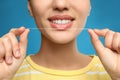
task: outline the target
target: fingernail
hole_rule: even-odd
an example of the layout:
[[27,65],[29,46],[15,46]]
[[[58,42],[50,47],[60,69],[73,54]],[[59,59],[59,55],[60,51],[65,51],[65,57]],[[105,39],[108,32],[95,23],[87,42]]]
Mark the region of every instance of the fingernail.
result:
[[7,62],[11,64],[12,62],[12,57],[8,57],[7,60]]
[[94,29],[94,31],[98,31],[98,29]]
[[22,28],[26,28],[23,26],[19,27]]
[[12,62],[12,57],[9,57],[9,62]]
[[18,49],[16,52],[16,57],[20,57],[20,51]]
[[90,29],[88,31],[90,32],[94,30]]

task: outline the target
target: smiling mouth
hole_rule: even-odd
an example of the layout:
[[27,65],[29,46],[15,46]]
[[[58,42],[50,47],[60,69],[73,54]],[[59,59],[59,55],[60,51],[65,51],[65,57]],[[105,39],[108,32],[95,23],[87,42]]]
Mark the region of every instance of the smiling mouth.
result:
[[57,30],[66,30],[72,26],[73,25],[73,21],[76,19],[68,15],[56,15],[54,16],[53,16],[49,18],[48,19],[49,23],[50,22],[51,27]]
[[73,21],[69,20],[62,20],[58,19],[60,20],[56,20],[50,21],[55,24],[62,25],[68,24]]

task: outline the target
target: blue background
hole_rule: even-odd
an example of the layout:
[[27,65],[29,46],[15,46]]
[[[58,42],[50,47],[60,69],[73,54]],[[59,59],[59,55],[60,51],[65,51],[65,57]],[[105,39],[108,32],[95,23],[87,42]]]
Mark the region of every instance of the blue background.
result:
[[[106,28],[108,28],[114,31],[116,31],[120,32],[120,0],[91,0],[92,9],[91,12],[90,16],[88,18],[87,23],[85,27],[94,29],[95,28],[101,29]],[[0,36],[2,36],[6,33],[12,28],[16,28],[21,26],[30,27],[36,28],[36,27],[35,23],[33,19],[29,14],[27,8],[27,0],[0,0]],[[88,34],[87,30],[85,30],[78,36],[77,41],[79,51],[85,54],[94,54],[95,52],[95,51],[91,43],[89,34]],[[28,39],[29,37],[29,42],[27,52],[27,54],[30,54],[37,53],[39,49],[41,42],[40,32],[37,30],[31,30]],[[103,42],[103,39],[102,40]]]

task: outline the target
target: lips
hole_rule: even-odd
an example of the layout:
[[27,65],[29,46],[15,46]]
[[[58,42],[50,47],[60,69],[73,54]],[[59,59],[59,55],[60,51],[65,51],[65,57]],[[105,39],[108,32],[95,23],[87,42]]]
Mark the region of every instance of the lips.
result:
[[50,23],[51,27],[57,30],[66,30],[72,26],[73,25],[73,21],[76,20],[74,18],[68,15],[54,15],[56,16],[49,17],[48,20]]

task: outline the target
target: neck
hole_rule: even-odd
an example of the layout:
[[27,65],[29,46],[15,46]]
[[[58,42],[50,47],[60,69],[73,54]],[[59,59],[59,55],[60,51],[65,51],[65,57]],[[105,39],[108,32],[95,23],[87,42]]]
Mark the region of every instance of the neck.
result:
[[[49,54],[53,56],[57,56],[57,54],[60,58],[60,56],[64,57],[62,56],[67,56],[70,55],[68,56],[73,55],[77,53],[78,53],[78,51],[76,45],[76,40],[74,40],[68,43],[64,44],[57,44],[53,42],[44,40],[42,43],[40,51],[41,54],[46,54],[44,55]],[[47,50],[47,51],[46,52],[46,50]]]
[[[71,64],[73,67],[70,69],[76,69],[76,68],[76,64],[79,64],[81,60],[82,62],[85,57],[84,55],[80,54],[79,53],[78,49],[77,51],[76,40],[74,40],[66,44],[57,44],[50,41],[51,40],[44,39],[44,37],[41,38],[43,38],[42,41],[43,39],[42,43],[41,48],[39,52],[36,56],[40,58],[38,58],[39,60],[37,61],[39,61],[41,66],[41,63],[44,67],[45,66],[52,68],[50,67],[55,68],[56,68],[57,65],[57,69],[61,68],[62,66],[62,69],[65,68],[63,69],[67,68],[68,70],[68,66],[71,66]],[[80,63],[79,67],[81,65]],[[75,65],[75,66],[74,66],[72,65]]]

